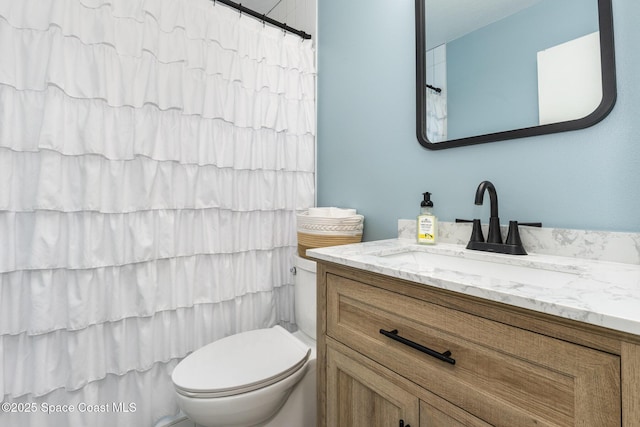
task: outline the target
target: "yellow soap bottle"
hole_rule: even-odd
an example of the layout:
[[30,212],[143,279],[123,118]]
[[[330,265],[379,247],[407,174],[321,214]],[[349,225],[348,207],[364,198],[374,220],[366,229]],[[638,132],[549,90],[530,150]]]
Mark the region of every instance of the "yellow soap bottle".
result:
[[433,213],[433,203],[430,199],[431,193],[425,192],[423,195],[423,200],[421,203],[420,214],[417,218],[417,244],[435,244],[437,239],[437,218]]

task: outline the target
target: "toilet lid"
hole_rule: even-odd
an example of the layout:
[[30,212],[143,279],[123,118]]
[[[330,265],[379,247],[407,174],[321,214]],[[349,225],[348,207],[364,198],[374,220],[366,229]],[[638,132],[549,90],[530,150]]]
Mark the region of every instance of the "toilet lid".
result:
[[195,351],[180,362],[173,371],[172,378],[176,390],[183,395],[195,397],[221,397],[244,393],[261,388],[279,381],[289,376],[301,368],[308,359],[311,349],[280,326],[275,326],[271,328],[254,330],[232,335],[207,345]]

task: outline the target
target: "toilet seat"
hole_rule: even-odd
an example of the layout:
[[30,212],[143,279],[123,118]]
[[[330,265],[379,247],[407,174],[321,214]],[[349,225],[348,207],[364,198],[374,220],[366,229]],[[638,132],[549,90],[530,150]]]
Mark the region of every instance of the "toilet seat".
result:
[[193,398],[208,398],[232,396],[256,390],[278,382],[292,375],[303,367],[309,358],[311,349],[279,325],[271,328],[254,330],[229,336],[209,344],[195,351],[180,362],[173,371],[172,378],[176,390],[179,394]]

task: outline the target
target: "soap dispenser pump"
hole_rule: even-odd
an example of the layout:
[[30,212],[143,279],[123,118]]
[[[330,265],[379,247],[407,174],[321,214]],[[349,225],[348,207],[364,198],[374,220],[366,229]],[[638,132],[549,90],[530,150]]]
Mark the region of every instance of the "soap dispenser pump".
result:
[[426,191],[423,195],[423,200],[420,206],[420,214],[417,218],[417,243],[422,244],[435,244],[437,237],[437,218],[433,213],[433,203],[430,198],[431,193]]

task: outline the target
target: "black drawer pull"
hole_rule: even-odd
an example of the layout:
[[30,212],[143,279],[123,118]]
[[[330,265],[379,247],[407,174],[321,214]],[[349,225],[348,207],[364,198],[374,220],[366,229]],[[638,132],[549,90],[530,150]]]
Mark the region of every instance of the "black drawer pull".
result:
[[398,330],[396,329],[389,331],[384,330],[380,328],[380,333],[394,340],[418,350],[427,354],[440,360],[451,364],[455,364],[455,359],[451,358],[451,352],[447,350],[446,352],[440,353],[436,351],[416,343],[403,337],[398,335]]

